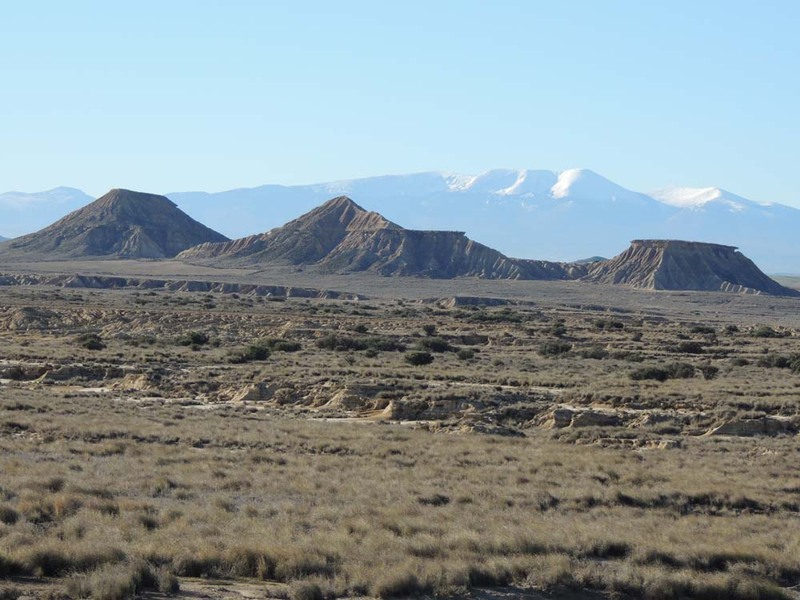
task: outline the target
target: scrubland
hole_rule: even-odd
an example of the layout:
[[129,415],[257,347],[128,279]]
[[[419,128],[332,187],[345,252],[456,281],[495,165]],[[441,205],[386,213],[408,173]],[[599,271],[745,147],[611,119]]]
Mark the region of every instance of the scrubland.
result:
[[[800,580],[800,453],[798,443],[800,376],[796,325],[784,315],[774,320],[769,303],[733,318],[710,303],[695,315],[656,306],[641,310],[549,300],[488,306],[480,301],[367,299],[359,302],[124,290],[100,291],[0,287],[0,599],[35,593],[55,597],[124,598],[136,594],[183,594],[198,581],[247,582],[261,596],[290,598],[461,596],[493,585],[557,595],[645,598],[791,598]],[[426,353],[431,362],[408,359]]]

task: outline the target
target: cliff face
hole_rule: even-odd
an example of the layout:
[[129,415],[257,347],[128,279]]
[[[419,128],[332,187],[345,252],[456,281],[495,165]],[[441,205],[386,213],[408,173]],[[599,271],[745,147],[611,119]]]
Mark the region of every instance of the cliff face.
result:
[[115,189],[88,205],[70,214],[42,230],[13,240],[3,245],[0,253],[31,259],[57,259],[91,257],[142,258],[170,258],[187,248],[203,242],[221,242],[228,238],[194,220],[177,208],[174,203],[162,196]]
[[634,240],[626,251],[610,260],[590,265],[588,274],[583,280],[600,283],[623,284],[638,288],[661,290],[683,290],[722,291],[797,296],[798,292],[782,286],[760,271],[757,266],[734,247],[707,243],[672,240]]
[[568,277],[567,271],[554,263],[513,259],[466,237],[463,232],[406,230],[374,212],[368,212],[346,197],[338,197],[281,227],[262,234],[218,244],[205,244],[183,251],[177,258],[222,266],[252,266],[269,262],[296,265],[312,265],[321,271],[330,273],[371,272],[387,276],[400,275],[446,278],[469,276],[497,279],[559,279]]

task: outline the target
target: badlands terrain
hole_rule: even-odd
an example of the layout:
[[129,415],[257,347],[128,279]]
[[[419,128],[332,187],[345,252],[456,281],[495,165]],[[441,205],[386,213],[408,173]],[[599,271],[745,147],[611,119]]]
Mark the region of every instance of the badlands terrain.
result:
[[[26,285],[0,285],[0,592],[3,596],[126,598],[133,594],[195,598],[297,598],[443,596],[486,598],[793,598],[800,579],[799,359],[800,299],[715,292],[660,292],[572,281],[388,278],[369,274],[313,275],[287,267],[252,271],[220,270],[182,263],[119,260],[18,264],[7,275]],[[75,273],[183,281],[222,280],[230,284],[196,291],[183,287],[100,289],[64,286]],[[247,293],[230,291],[245,280],[266,287]],[[61,273],[57,286],[39,281]]]
[[43,229],[0,246],[0,600],[33,597],[114,600],[132,597],[330,599],[342,597],[765,599],[800,598],[800,405],[800,299],[793,279],[774,282],[732,246],[670,240],[638,240],[613,259],[577,264],[515,259],[467,238],[463,232],[409,230],[340,196],[269,232],[231,241],[187,216],[165,197],[116,190]]

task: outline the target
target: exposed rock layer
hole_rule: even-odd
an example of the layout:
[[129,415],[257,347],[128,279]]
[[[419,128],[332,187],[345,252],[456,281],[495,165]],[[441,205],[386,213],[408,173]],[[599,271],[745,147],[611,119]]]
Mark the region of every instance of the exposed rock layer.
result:
[[584,268],[557,263],[513,259],[466,237],[463,232],[445,231],[421,231],[404,229],[376,213],[366,211],[350,199],[343,196],[331,200],[299,218],[266,233],[224,243],[208,243],[181,252],[179,259],[206,262],[221,266],[251,266],[269,262],[296,265],[311,265],[326,273],[371,272],[383,275],[407,275],[443,278],[470,276],[494,279],[569,279],[587,272]]
[[[0,274],[0,286],[33,285],[47,285],[67,288],[120,289],[124,288],[189,292],[228,293],[281,298],[289,297],[341,299],[364,299],[364,296],[314,288],[206,281],[198,280],[177,280],[119,277],[92,275],[45,275],[23,274]],[[48,317],[40,309],[34,317],[45,322]]]
[[223,242],[226,237],[189,217],[166,197],[119,189],[115,189],[88,205],[70,214],[42,230],[13,240],[3,245],[1,252],[6,255],[40,259],[57,259],[87,257],[149,258],[171,258],[183,250],[204,242]]
[[780,285],[762,272],[754,263],[739,252],[735,247],[716,244],[673,240],[634,240],[626,251],[610,260],[594,264],[584,280],[599,283],[624,284],[643,289],[672,290],[725,291],[743,293],[766,293],[775,295],[798,296],[798,292]]

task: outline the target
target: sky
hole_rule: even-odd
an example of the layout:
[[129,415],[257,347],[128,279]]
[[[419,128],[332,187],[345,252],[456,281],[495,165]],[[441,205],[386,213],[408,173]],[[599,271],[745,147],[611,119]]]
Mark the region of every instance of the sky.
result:
[[408,0],[402,1],[138,0],[134,2],[32,0],[3,3],[0,24],[0,191],[40,191],[63,185],[76,187],[96,196],[115,186],[160,193],[194,190],[215,191],[273,183],[289,185],[429,170],[474,174],[493,168],[591,169],[627,188],[645,192],[669,185],[718,186],[748,198],[800,206],[800,194],[795,185],[800,132],[800,2],[724,0]]

